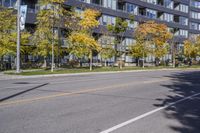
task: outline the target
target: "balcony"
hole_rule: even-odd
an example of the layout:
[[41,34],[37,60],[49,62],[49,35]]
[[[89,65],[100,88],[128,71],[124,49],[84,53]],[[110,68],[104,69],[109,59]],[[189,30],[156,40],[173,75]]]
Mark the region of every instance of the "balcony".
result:
[[101,0],[91,0],[91,4],[100,5],[98,6],[103,6],[103,1]]
[[175,10],[174,8],[173,1],[172,4],[170,6],[165,4],[163,0],[159,0],[157,4],[145,2],[146,1],[141,1],[137,0],[139,1],[127,0],[123,0],[129,3],[135,4],[142,7],[151,8],[151,9],[159,11],[168,13],[173,14],[179,15],[187,17],[188,15],[188,13],[183,12],[179,10]]

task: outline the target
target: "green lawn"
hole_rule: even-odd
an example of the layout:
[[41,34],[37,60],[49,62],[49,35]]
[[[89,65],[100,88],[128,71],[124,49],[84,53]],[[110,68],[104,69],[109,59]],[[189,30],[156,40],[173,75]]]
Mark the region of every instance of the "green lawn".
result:
[[[51,70],[46,70],[42,69],[34,70],[27,71],[27,70],[20,73],[21,74],[16,74],[15,71],[8,71],[4,72],[5,74],[16,75],[23,75],[27,76],[34,75],[39,75],[56,74],[60,74],[75,73],[92,72],[99,72],[116,71],[120,71],[137,70],[143,70],[158,69],[167,68],[171,68],[173,67],[168,67],[160,66],[158,67],[145,67],[144,69],[140,67],[125,67],[122,69],[117,68],[119,67],[94,67],[92,71],[89,70],[89,68],[65,68],[57,70],[54,70],[54,72],[51,72]],[[190,67],[184,66],[175,68],[176,69],[181,69],[196,68],[200,68],[200,66],[192,66]]]

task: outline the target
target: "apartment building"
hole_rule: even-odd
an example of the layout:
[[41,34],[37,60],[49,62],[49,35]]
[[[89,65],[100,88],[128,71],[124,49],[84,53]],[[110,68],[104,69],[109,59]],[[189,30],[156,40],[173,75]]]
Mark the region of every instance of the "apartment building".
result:
[[[103,31],[106,27],[107,24],[114,24],[116,17],[120,17],[126,19],[129,24],[122,43],[123,49],[126,50],[128,46],[134,43],[133,33],[134,29],[141,23],[149,20],[153,20],[157,22],[166,24],[170,30],[174,31],[174,41],[177,45],[177,49],[181,49],[183,46],[183,41],[190,37],[194,37],[200,34],[200,0],[66,0],[65,5],[75,7],[76,12],[80,13],[86,8],[94,8],[101,11],[102,15],[99,19],[100,25],[97,29],[94,30],[95,35],[98,35],[98,41],[103,45],[113,43],[115,36],[110,36],[104,35]],[[28,13],[26,23],[26,28],[33,27],[35,22],[36,14],[39,8],[37,5],[37,0],[22,0],[22,4],[28,5]],[[15,7],[17,0],[0,0],[0,5],[7,7]],[[134,59],[125,54],[123,59],[127,62],[134,62]],[[134,23],[130,23],[129,18],[130,14],[135,16],[134,19]],[[148,57],[145,61],[154,61],[153,57]],[[171,58],[170,54],[165,58]],[[114,58],[109,61],[114,61]]]

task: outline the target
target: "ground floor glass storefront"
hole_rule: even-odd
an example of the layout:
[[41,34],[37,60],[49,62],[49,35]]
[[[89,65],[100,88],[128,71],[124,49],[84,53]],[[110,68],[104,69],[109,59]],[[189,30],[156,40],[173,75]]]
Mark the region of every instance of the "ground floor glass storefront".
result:
[[2,6],[12,8],[10,7],[15,8],[17,6],[17,2],[16,4],[17,0],[0,0],[0,5]]

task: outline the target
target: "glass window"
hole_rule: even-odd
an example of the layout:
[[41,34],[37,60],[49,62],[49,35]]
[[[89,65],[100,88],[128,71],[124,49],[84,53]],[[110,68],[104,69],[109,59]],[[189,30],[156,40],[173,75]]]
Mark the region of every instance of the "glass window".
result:
[[125,38],[122,43],[122,44],[126,50],[127,49],[128,49],[131,44],[132,46],[135,42],[136,41],[132,38]]
[[0,5],[6,7],[16,7],[16,6],[17,2],[16,4],[17,0],[0,0]]
[[178,9],[182,12],[188,13],[188,6],[186,5],[180,4],[180,9]]
[[190,28],[196,30],[198,30],[198,23],[191,22],[190,24]]
[[188,25],[188,18],[182,17],[179,18],[179,23],[183,25]]
[[173,22],[174,18],[174,16],[172,14],[164,13],[164,20],[168,22]]
[[90,0],[78,0],[80,1],[88,3],[90,3]]
[[157,4],[157,0],[146,0],[146,2],[154,4]]
[[104,0],[103,2],[103,6],[107,8],[110,8],[116,10],[117,1],[115,0]]
[[11,6],[13,7],[17,7],[17,0],[11,0]]
[[102,17],[100,19],[100,24],[102,25],[106,25],[110,24],[114,25],[116,20],[116,18],[112,16],[106,15],[102,15]]
[[6,7],[10,7],[10,0],[4,0],[3,2],[3,6]]
[[150,18],[156,19],[157,17],[157,12],[155,10],[147,9],[146,11],[146,15],[149,19]]
[[200,8],[200,1],[192,0],[191,1],[190,5],[196,8]]
[[200,19],[200,13],[191,11],[190,13],[190,17],[196,19]]
[[174,2],[171,0],[164,0],[164,7],[168,8],[173,9]]
[[137,15],[138,11],[138,6],[134,5],[135,4],[126,3],[126,10],[129,14],[130,13]]
[[114,42],[115,38],[112,36],[108,36],[102,35],[104,36],[101,36],[98,40],[99,43],[103,45],[107,44],[112,45],[110,44],[114,44]]
[[188,36],[188,32],[189,31],[180,29],[179,31],[179,35],[187,38]]

